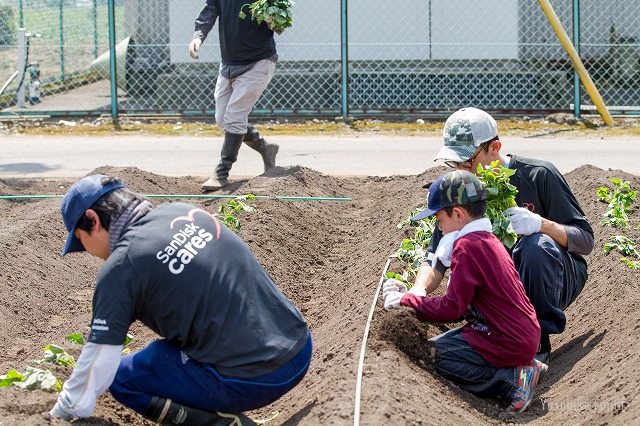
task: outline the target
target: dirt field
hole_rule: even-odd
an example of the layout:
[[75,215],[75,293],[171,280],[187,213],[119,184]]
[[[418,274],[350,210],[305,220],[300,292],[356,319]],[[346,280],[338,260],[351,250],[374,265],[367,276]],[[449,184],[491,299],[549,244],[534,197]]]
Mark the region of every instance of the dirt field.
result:
[[[387,258],[397,250],[405,232],[396,227],[427,195],[422,186],[444,172],[444,168],[429,169],[418,176],[343,178],[326,176],[304,167],[280,168],[246,181],[234,182],[228,193],[240,194],[328,197],[350,197],[353,201],[294,201],[259,199],[250,202],[258,211],[243,215],[241,235],[284,292],[296,303],[310,324],[315,344],[313,362],[303,382],[273,405],[249,414],[254,419],[272,418],[267,425],[353,425],[358,366],[365,326]],[[632,229],[621,231],[598,225],[606,206],[597,200],[596,191],[601,186],[610,186],[612,176],[630,181],[633,189],[640,188],[640,177],[617,170],[603,170],[585,165],[565,175],[595,230],[596,248],[588,258],[590,275],[584,291],[567,311],[568,325],[564,334],[552,337],[553,351],[549,369],[528,411],[515,417],[503,416],[504,402],[476,398],[438,377],[429,365],[424,339],[441,331],[438,327],[422,328],[407,308],[385,313],[378,299],[366,348],[360,400],[360,425],[441,425],[521,423],[550,426],[585,424],[632,425],[640,416],[640,393],[637,382],[640,373],[640,274],[621,263],[617,254],[605,256],[602,248],[611,235],[622,234],[640,242],[638,207],[632,212]],[[42,358],[42,348],[49,343],[61,345],[77,356],[80,350],[63,340],[68,333],[88,331],[93,280],[102,262],[83,253],[60,257],[66,234],[59,214],[60,198],[42,199],[0,200],[0,263],[0,329],[0,375],[14,368],[22,372],[31,360]],[[50,420],[47,414],[57,396],[43,391],[27,391],[13,387],[0,389],[0,426],[65,424],[59,420]],[[133,168],[115,169],[105,167],[95,171],[120,176],[132,190],[147,194],[199,194],[202,177],[164,177]],[[78,425],[150,425],[133,412],[117,404],[107,392],[99,401],[93,417],[73,422]],[[64,194],[73,180],[0,180],[0,195]],[[142,347],[156,336],[136,323],[132,329],[134,349]],[[213,212],[222,201],[193,200]],[[71,370],[58,367],[53,372],[64,380]]]

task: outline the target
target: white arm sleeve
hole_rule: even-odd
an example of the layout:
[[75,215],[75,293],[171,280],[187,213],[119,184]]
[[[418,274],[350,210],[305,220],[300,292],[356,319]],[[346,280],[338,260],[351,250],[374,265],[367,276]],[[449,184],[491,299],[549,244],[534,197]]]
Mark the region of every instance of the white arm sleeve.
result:
[[87,343],[83,348],[70,378],[64,383],[63,388],[58,397],[58,401],[51,411],[52,415],[68,419],[75,417],[89,417],[95,407],[97,398],[111,385],[118,369],[122,352],[122,345],[111,345]]

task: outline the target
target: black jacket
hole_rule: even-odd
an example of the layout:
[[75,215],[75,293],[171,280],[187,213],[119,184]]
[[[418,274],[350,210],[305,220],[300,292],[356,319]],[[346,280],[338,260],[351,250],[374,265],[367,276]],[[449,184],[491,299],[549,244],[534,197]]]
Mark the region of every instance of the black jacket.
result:
[[223,65],[248,65],[273,56],[277,54],[273,31],[268,28],[267,24],[263,22],[259,25],[252,18],[249,5],[245,6],[243,10],[246,15],[244,19],[238,17],[242,6],[247,4],[246,0],[207,0],[205,6],[195,21],[195,32],[192,38],[198,38],[204,41],[219,17],[219,22],[218,26],[222,61]]

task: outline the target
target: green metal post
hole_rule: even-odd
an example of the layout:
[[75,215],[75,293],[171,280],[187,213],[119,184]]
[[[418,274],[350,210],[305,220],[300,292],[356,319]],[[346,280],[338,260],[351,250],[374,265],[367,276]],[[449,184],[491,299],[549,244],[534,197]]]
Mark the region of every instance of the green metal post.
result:
[[108,12],[109,34],[110,67],[111,98],[111,113],[114,123],[118,118],[117,91],[117,81],[116,52],[115,48],[116,44],[115,23],[115,9],[114,0],[108,0]]
[[429,50],[429,54],[428,56],[429,60],[433,60],[432,45],[433,45],[432,40],[432,5],[431,0],[429,0],[428,11],[428,30]]
[[59,53],[60,58],[61,80],[65,79],[64,51],[64,32],[63,27],[64,29],[63,8],[63,0],[60,0],[59,5],[59,31],[60,51],[60,55]]
[[98,58],[98,33],[97,12],[97,0],[93,0],[92,15],[93,24],[94,30],[94,58]]
[[[580,55],[580,0],[573,0],[573,43],[578,55]],[[580,95],[580,77],[577,71],[574,68],[574,113],[575,117],[580,118],[580,106],[581,102]]]
[[24,28],[23,6],[23,0],[19,0],[19,28]]
[[348,0],[341,0],[341,71],[342,99],[342,114],[345,119],[347,118],[349,113],[348,96],[348,41]]

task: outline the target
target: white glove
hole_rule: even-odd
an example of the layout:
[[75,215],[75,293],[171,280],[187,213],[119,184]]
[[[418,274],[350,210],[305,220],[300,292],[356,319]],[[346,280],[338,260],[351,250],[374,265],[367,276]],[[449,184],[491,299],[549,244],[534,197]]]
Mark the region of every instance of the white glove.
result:
[[407,293],[407,288],[404,283],[396,279],[391,278],[384,282],[383,287],[383,292],[382,294],[383,300],[386,299],[387,294],[394,292]]
[[509,215],[515,233],[519,235],[530,235],[539,232],[541,227],[541,219],[540,215],[534,213],[525,208],[519,207],[512,207],[505,210],[505,213]]
[[384,297],[384,310],[388,310],[401,307],[400,306],[400,301],[404,295],[404,293],[397,291],[392,291],[387,293]]
[[452,253],[453,249],[453,245],[457,237],[459,231],[455,231],[445,234],[440,240],[435,252],[434,256],[432,260],[432,268],[435,268],[436,264],[438,260],[447,268],[451,266]]
[[425,288],[420,286],[415,285],[407,292],[410,294],[411,294],[422,297],[426,297],[426,292]]
[[67,421],[70,421],[75,417],[69,413],[65,411],[59,403],[56,403],[49,413],[51,416],[56,417],[63,419]]
[[194,38],[189,45],[189,50],[190,56],[194,59],[199,59],[198,53],[197,53],[200,49],[202,42],[202,40],[198,38]]

